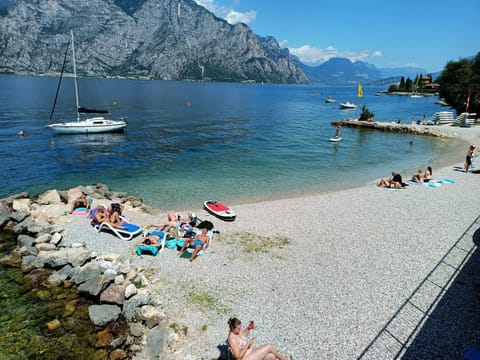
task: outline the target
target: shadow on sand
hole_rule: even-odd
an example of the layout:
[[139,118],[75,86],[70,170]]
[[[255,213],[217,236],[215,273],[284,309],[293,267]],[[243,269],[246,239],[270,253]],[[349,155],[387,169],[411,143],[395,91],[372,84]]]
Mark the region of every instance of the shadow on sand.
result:
[[356,359],[463,359],[466,352],[473,346],[480,348],[480,252],[477,248],[480,244],[480,215],[456,242],[401,306],[372,341]]

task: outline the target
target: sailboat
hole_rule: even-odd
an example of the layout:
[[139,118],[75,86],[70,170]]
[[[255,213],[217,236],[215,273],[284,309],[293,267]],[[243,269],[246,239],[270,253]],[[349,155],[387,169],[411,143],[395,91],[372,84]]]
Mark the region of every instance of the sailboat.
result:
[[[99,133],[122,132],[127,125],[127,121],[123,118],[116,120],[105,119],[104,117],[93,117],[80,120],[80,114],[104,114],[108,113],[108,110],[102,110],[87,108],[79,105],[79,101],[76,70],[73,31],[71,31],[71,37],[70,41],[72,46],[73,75],[76,104],[77,120],[75,121],[50,124],[46,126],[50,128],[56,133],[61,134],[78,134]],[[68,45],[67,48],[64,60],[55,98],[50,115],[50,122],[52,119],[59,91],[68,52]]]

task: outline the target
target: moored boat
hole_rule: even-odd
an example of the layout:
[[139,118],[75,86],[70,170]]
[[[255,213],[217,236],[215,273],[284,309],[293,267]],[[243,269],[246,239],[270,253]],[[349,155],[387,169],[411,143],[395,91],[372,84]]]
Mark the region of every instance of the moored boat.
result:
[[[108,113],[108,110],[100,110],[83,107],[79,105],[77,78],[75,60],[75,54],[73,32],[71,30],[71,37],[70,41],[72,48],[73,75],[76,104],[77,121],[54,123],[46,126],[59,134],[77,134],[100,133],[122,132],[127,125],[126,119],[122,117],[118,120],[105,119],[104,117],[94,117],[81,120],[80,118],[80,114],[103,114]],[[59,84],[50,116],[50,121],[52,120],[58,95],[65,65],[65,62],[64,62],[59,80]]]
[[357,107],[358,106],[354,104],[347,101],[348,102],[342,103],[340,103],[340,109],[356,109]]

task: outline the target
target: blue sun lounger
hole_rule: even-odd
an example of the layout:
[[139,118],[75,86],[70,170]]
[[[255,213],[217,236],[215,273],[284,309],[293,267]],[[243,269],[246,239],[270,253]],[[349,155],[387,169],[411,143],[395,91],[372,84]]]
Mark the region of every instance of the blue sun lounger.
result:
[[120,238],[124,240],[132,240],[136,236],[142,232],[142,228],[140,226],[129,223],[125,223],[121,225],[124,228],[117,228],[108,223],[104,222],[105,223],[96,224],[94,227],[97,232],[105,231],[110,232]]

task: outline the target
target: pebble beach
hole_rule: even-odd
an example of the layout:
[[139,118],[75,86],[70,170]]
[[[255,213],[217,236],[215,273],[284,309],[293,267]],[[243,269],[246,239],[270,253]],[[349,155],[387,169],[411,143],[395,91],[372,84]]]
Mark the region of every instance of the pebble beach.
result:
[[[255,320],[255,344],[271,343],[283,353],[292,355],[296,359],[385,359],[402,357],[415,359],[460,358],[471,346],[480,346],[478,287],[480,282],[477,247],[480,236],[479,174],[462,172],[463,162],[434,170],[434,179],[452,179],[454,183],[446,182],[437,187],[410,184],[406,189],[394,190],[379,188],[373,182],[366,186],[327,193],[234,206],[238,218],[233,222],[222,222],[200,209],[171,209],[183,214],[195,212],[200,219],[213,221],[217,231],[210,248],[193,262],[179,258],[176,250],[166,249],[156,256],[135,256],[134,241],[123,241],[107,233],[96,233],[83,216],[62,216],[65,243],[80,243],[99,254],[118,253],[138,267],[151,268],[151,291],[161,296],[171,318],[184,330],[185,336],[169,352],[172,359],[217,359],[223,354],[228,333],[227,318],[235,315],[245,323]],[[145,212],[127,206],[125,215],[139,226],[166,220],[166,210],[155,209]],[[480,128],[456,129],[455,135],[466,141],[465,152],[468,144],[478,142]],[[385,169],[386,176],[396,169]],[[413,174],[401,174],[407,180]],[[459,162],[465,155],[459,154]]]

